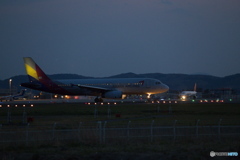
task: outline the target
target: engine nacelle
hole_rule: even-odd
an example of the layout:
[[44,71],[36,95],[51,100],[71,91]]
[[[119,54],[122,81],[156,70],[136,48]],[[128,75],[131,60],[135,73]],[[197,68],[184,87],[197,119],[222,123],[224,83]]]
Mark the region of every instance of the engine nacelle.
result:
[[122,98],[122,92],[120,91],[109,91],[105,93],[101,96],[104,98]]

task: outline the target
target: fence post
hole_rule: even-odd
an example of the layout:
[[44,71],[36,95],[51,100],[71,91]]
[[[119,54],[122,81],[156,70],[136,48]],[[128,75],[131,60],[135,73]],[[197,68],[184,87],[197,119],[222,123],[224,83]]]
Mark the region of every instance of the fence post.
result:
[[57,123],[56,122],[53,124],[52,133],[52,138],[54,141],[55,137],[55,128]]
[[151,143],[153,140],[153,126],[155,121],[153,120],[152,119],[151,128]]
[[[2,124],[0,124],[0,136],[1,136]],[[1,143],[1,139],[0,141]]]
[[221,123],[222,119],[219,119],[218,126],[218,138],[220,139],[221,132],[220,127],[221,127]]
[[130,125],[131,121],[128,122],[127,131],[127,137],[129,141],[129,135],[130,137],[129,133]]
[[78,137],[80,143],[81,140],[81,130],[82,122],[79,123],[78,132]]
[[103,131],[103,143],[105,143],[106,135],[105,137],[106,131],[106,127],[107,121],[104,122]]
[[[0,134],[1,136],[2,125],[1,123],[0,126]],[[0,141],[4,142],[5,141],[3,137],[3,140],[1,137],[2,141],[1,139]]]
[[29,122],[26,127],[26,145],[28,145],[29,133],[29,124],[30,126]]
[[99,136],[99,143],[102,144],[102,123],[103,122],[99,121],[97,123],[97,129]]
[[198,132],[198,126],[200,119],[198,119],[196,125],[196,135],[197,139],[199,135]]
[[176,119],[173,126],[173,130],[174,140],[175,142],[176,136],[176,124],[177,120]]

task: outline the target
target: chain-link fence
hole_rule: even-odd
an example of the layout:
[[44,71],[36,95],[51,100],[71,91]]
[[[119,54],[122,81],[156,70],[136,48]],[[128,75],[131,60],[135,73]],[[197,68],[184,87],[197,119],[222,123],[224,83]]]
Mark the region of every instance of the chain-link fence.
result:
[[240,138],[240,126],[236,125],[232,126],[228,125],[221,125],[221,120],[219,120],[218,124],[209,126],[205,125],[198,125],[198,121],[195,126],[183,126],[177,125],[177,120],[175,120],[171,126],[163,126],[156,123],[155,124],[154,120],[150,123],[136,123],[129,121],[125,123],[120,124],[116,124],[109,122],[104,121],[100,121],[92,123],[84,123],[80,122],[79,125],[66,125],[54,123],[53,125],[45,126],[33,126],[29,125],[21,126],[4,125],[0,127],[0,142],[1,146],[16,145],[29,145],[36,144],[34,145],[61,143],[73,143],[96,144],[126,143],[143,142],[147,142],[151,143],[156,141],[167,140],[171,140],[173,141],[186,138],[196,139],[207,138],[216,139],[220,140],[224,138]]

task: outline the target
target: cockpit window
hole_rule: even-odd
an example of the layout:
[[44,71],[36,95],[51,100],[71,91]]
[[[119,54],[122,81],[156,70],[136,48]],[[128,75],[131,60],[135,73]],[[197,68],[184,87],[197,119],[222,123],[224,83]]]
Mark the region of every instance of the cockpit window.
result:
[[158,85],[162,83],[161,82],[157,82],[154,84]]

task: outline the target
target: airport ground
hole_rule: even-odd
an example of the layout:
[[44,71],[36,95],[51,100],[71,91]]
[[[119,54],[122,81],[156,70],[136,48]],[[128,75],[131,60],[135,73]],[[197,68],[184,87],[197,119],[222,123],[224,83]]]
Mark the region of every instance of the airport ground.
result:
[[50,100],[37,100],[17,101],[0,103],[1,114],[0,123],[2,124],[6,123],[6,117],[10,109],[11,113],[12,123],[17,123],[22,121],[23,110],[25,111],[27,117],[33,117],[34,121],[33,125],[40,125],[51,124],[55,122],[60,123],[75,123],[84,122],[111,121],[126,122],[130,121],[143,122],[149,121],[150,122],[154,119],[162,125],[167,125],[172,124],[172,121],[177,120],[179,124],[194,125],[198,119],[201,123],[213,125],[218,123],[219,119],[222,119],[222,124],[238,125],[240,122],[239,112],[240,108],[240,104],[231,102],[211,100],[205,101],[207,100],[183,101],[178,101],[174,100],[170,101],[151,101],[149,102],[145,100],[138,101],[134,100],[122,101],[114,101],[112,100],[101,103],[96,103],[83,100],[69,100],[65,101],[61,100]]
[[[217,125],[221,122],[221,125],[231,125],[240,126],[240,107],[239,103],[220,102],[184,102],[172,101],[170,104],[169,101],[153,102],[122,102],[120,101],[115,104],[113,101],[98,104],[81,101],[56,101],[48,100],[44,101],[18,101],[7,103],[1,103],[0,122],[3,126],[9,126],[14,132],[14,127],[22,125],[23,111],[25,111],[27,116],[33,118],[29,126],[51,126],[55,123],[60,124],[66,124],[70,126],[75,125],[79,125],[79,122],[91,124],[100,121],[107,121],[108,124],[115,125],[127,124],[130,120],[132,124],[150,124],[154,120],[155,125],[167,126],[175,124],[178,126],[184,125],[195,126],[197,122],[200,125]],[[157,159],[211,159],[209,155],[210,151],[221,152],[240,152],[239,135],[233,138],[229,137],[224,139],[219,140],[217,137],[204,139],[179,139],[175,141],[164,139],[160,141],[149,142],[119,143],[110,145],[106,144],[76,143],[66,143],[40,145],[26,146],[3,146],[1,143],[0,159],[39,159],[77,159]],[[7,122],[8,111],[11,111],[11,122]],[[110,108],[111,114],[109,115],[109,110]],[[98,114],[95,114],[96,109]],[[217,157],[220,158],[227,158],[225,157]]]

